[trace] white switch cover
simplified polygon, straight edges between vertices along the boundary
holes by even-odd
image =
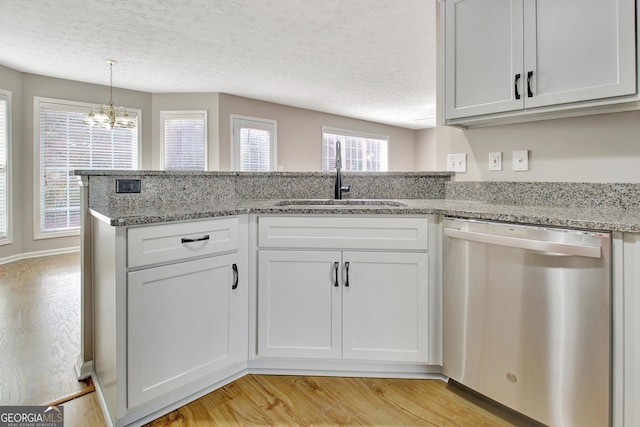
[[[501,171],[502,169],[502,152],[490,152],[489,155],[489,170],[492,171]]]
[[[514,150],[513,153],[513,171],[528,171],[528,150]]]
[[[462,153],[463,154],[447,154],[447,170],[457,172],[466,172],[466,154]]]

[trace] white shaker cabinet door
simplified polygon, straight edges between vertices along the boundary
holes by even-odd
[[[246,279],[237,275],[237,255],[232,254],[186,262],[128,273],[127,306],[128,383],[127,405],[131,408],[179,388],[238,361],[246,360],[247,352],[246,330],[247,324]]]
[[[451,0],[446,2],[445,43],[445,70],[446,118],[450,119],[517,110],[524,108],[523,83],[523,35],[522,28],[523,0]]]
[[[529,108],[636,94],[635,0],[524,0],[524,37],[525,55],[524,59],[525,107]]]
[[[258,311],[258,355],[262,357],[309,358],[339,359],[341,355],[340,338],[341,312],[340,251],[277,251],[261,250],[259,254]]]
[[[445,0],[445,114],[447,120],[486,115],[506,116],[525,112],[556,111],[562,108],[590,106],[587,102],[614,102],[612,98],[636,95],[636,1],[631,0]]]
[[[348,276],[343,288],[343,358],[348,359],[428,363],[429,318],[428,313],[428,255],[423,253],[353,252],[343,252],[345,271],[348,263]]]

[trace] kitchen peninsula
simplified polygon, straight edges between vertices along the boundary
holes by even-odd
[[[333,174],[284,172],[264,173],[127,171],[74,171],[82,180],[83,226],[83,347],[79,362],[81,375],[94,375],[108,419],[115,425],[140,425],[248,373],[324,373],[330,375],[390,376],[443,379],[441,333],[441,217],[449,216],[613,232],[613,426],[635,426],[640,419],[635,403],[640,395],[640,355],[639,318],[634,309],[640,302],[640,272],[635,271],[640,262],[640,186],[631,184],[523,183],[481,183],[455,182],[450,172],[345,173],[342,180],[351,187],[349,203],[333,204]],[[375,292],[401,307],[416,296],[420,303],[399,320],[389,314],[392,327],[407,327],[407,334],[388,331],[361,307],[367,303],[377,310],[375,295],[358,295],[348,281],[377,263],[380,267],[369,276],[371,281],[394,272],[404,285],[398,295],[380,294],[386,290],[378,286]],[[330,265],[315,272],[330,284],[330,295],[311,287],[308,295],[316,300],[308,308],[287,277],[300,274],[316,265]],[[285,328],[274,311],[289,319],[303,319],[297,331]],[[301,311],[318,316],[318,321],[307,321],[296,312],[296,304]],[[129,184],[140,186],[140,192],[117,193]],[[329,302],[316,314],[307,309],[322,303],[324,297]],[[199,286],[203,278],[213,278],[213,286]],[[182,350],[194,344],[200,347],[186,356]],[[287,298],[287,303],[273,303],[275,298]],[[330,341],[342,334],[342,344]],[[331,311],[342,303],[343,313]]]

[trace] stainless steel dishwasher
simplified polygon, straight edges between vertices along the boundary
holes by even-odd
[[[610,425],[611,319],[611,302],[610,233],[605,233],[447,218],[443,222],[443,293],[444,373],[450,378],[535,420],[551,426],[606,426]]]

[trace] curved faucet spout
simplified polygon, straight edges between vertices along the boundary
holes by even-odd
[[[336,143],[336,162],[335,160],[336,173],[334,191],[334,199],[342,199],[342,193],[350,190],[349,186],[342,186],[341,167],[341,145],[339,139]]]

